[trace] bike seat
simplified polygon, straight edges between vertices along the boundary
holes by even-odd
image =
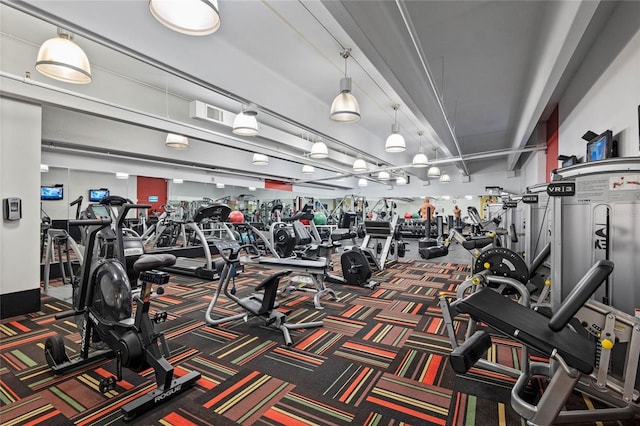
[[[147,254],[141,256],[134,262],[133,267],[136,272],[141,272],[174,265],[176,261],[176,257],[171,254]]]

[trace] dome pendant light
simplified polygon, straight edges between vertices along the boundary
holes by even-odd
[[[151,14],[162,24],[174,31],[189,35],[200,36],[211,34],[218,30],[220,26],[220,18],[217,0],[149,0],[149,7]]]
[[[312,174],[315,172],[315,168],[313,166],[309,165],[303,165],[302,169],[302,173],[305,174]]]
[[[395,117],[394,118],[394,123],[392,126],[392,131],[391,135],[387,139],[385,145],[385,151],[391,153],[395,153],[404,152],[406,148],[405,143],[404,137],[399,133],[399,124],[397,121],[397,111],[401,105],[395,103],[392,107],[394,110]]]
[[[335,121],[347,123],[355,122],[360,119],[360,108],[357,100],[351,92],[352,84],[351,78],[347,77],[347,60],[350,56],[351,49],[346,49],[341,52],[341,56],[345,59],[345,77],[340,80],[340,93],[335,98],[331,106],[330,114],[330,118]]]
[[[435,166],[433,166],[428,170],[427,175],[430,178],[439,178],[441,173],[439,167]],[[437,163],[437,148],[434,149],[435,153],[435,159]]]
[[[269,163],[269,157],[263,154],[255,153],[253,154],[252,163],[254,165],[259,165],[257,166],[268,165]]]
[[[418,134],[420,138],[420,146],[419,151],[414,157],[412,162],[412,166],[418,168],[423,168],[428,166],[428,159],[426,155],[423,151],[422,138],[424,132],[419,130]]]
[[[244,136],[255,136],[259,134],[258,123],[256,117],[258,110],[257,105],[252,103],[247,105],[243,105],[239,114],[235,116],[232,132],[237,135]]]
[[[188,138],[182,135],[175,134],[171,133],[168,133],[166,138],[165,145],[170,148],[179,150],[183,150],[189,148],[189,142]]]
[[[362,172],[367,171],[367,166],[366,161],[360,158],[357,158],[354,162],[352,167],[352,171],[357,173],[358,172]]]
[[[58,37],[52,38],[43,43],[38,52],[36,63],[36,69],[44,75],[54,79],[69,83],[80,84],[85,84],[90,83],[92,79],[89,61],[85,53],[73,40],[73,34],[61,28],[58,28]]]
[[[362,187],[366,187],[368,184],[367,180],[364,178],[360,178],[358,182],[358,186]]]
[[[442,174],[439,179],[439,181],[443,183],[447,183],[451,182],[451,179],[449,175],[447,174]]]
[[[325,143],[320,140],[317,140],[317,141],[313,143],[309,156],[313,159],[321,159],[328,158],[329,154],[328,153],[328,149]]]
[[[386,171],[383,170],[378,173],[378,179],[382,181],[385,181],[390,180],[390,174]]]

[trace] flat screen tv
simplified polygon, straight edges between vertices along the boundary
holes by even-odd
[[[614,144],[611,130],[607,130],[587,143],[587,150],[586,161],[589,162],[597,161],[613,157],[614,152]]]
[[[102,188],[98,189],[90,189],[89,192],[89,201],[92,202],[98,202],[102,200],[104,198],[109,196],[110,194],[109,190],[105,188]]]
[[[53,186],[41,186],[40,192],[40,196],[41,200],[63,200],[63,185],[55,185]]]

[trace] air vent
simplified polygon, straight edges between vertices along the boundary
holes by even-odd
[[[220,124],[224,124],[224,111],[220,109],[197,100],[193,101],[189,104],[190,118],[197,118],[218,123]]]

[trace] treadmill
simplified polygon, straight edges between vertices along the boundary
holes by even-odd
[[[162,269],[168,272],[183,275],[193,276],[207,280],[214,280],[218,279],[225,262],[222,258],[212,260],[211,250],[209,244],[211,237],[207,238],[201,227],[207,224],[218,226],[222,229],[229,229],[225,224],[231,211],[230,207],[224,204],[215,204],[198,207],[192,219],[185,224],[195,235],[194,241],[198,241],[202,245],[205,259],[199,259],[183,257],[177,257],[174,265]],[[231,231],[226,233],[227,239],[236,239]]]

